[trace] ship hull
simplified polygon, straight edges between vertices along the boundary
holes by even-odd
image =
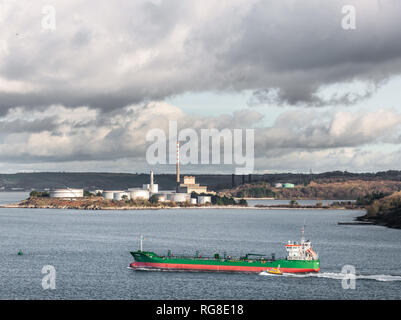
[[[306,273],[319,272],[320,268],[320,260],[276,260],[272,261],[248,260],[207,259],[195,258],[183,258],[161,257],[151,252],[131,252],[136,261],[130,264],[131,268],[139,270],[156,269],[160,270],[189,271],[229,272],[259,273],[274,268],[279,268],[282,273]]]

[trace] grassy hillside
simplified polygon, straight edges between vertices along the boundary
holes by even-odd
[[[110,173],[93,173],[83,172],[81,173],[45,172],[39,173],[0,174],[0,188],[3,187],[7,190],[14,188],[19,188],[27,190],[32,189],[36,189],[41,190],[47,188],[62,188],[66,187],[77,188],[110,190],[117,189],[124,189],[134,187],[142,187],[142,185],[149,182],[149,174]],[[213,189],[217,189],[231,185],[231,175],[195,175],[198,184],[206,185]],[[174,189],[176,184],[176,176],[173,174],[155,174],[155,183],[158,183],[160,189]]]
[[[323,199],[348,200],[357,199],[373,193],[378,193],[389,194],[401,190],[401,181],[381,180],[366,181],[362,180],[344,180],[331,182],[323,179],[317,181],[313,181],[307,185],[299,185],[292,189],[278,188],[274,188],[271,184],[265,183],[254,183],[241,185],[233,189],[229,189],[222,191],[228,195],[239,197],[273,197],[277,199]]]

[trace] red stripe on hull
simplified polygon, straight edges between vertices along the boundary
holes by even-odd
[[[266,271],[272,268],[260,267],[232,266],[216,265],[187,264],[159,263],[138,262],[134,262],[130,264],[130,268],[139,269],[155,269],[178,270],[206,271],[229,272],[258,272]],[[287,268],[279,268],[284,273],[300,273],[319,272],[320,268],[318,269]]]

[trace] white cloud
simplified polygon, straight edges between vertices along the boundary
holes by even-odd
[[[255,159],[257,170],[291,170],[297,168],[319,167],[323,170],[332,170],[346,167],[357,171],[361,168],[379,167],[383,160],[376,163],[378,154],[382,156],[386,152],[377,147],[384,141],[398,147],[400,142],[398,138],[400,134],[401,114],[395,110],[385,109],[370,112],[293,110],[281,114],[271,127],[259,127],[264,115],[251,109],[247,109],[214,117],[193,116],[185,113],[179,108],[164,102],[150,102],[145,104],[132,105],[121,110],[106,114],[84,107],[73,109],[57,106],[33,112],[28,119],[18,118],[23,115],[23,109],[15,108],[6,117],[0,118],[0,123],[7,128],[0,136],[0,162],[24,163],[28,166],[36,162],[71,163],[78,161],[85,163],[96,162],[98,167],[106,166],[108,169],[111,162],[124,163],[125,159],[135,159],[135,165],[128,171],[140,171],[147,166],[145,159],[146,150],[149,145],[146,141],[146,133],[153,128],[161,128],[168,135],[169,120],[177,120],[179,129],[192,128],[198,131],[205,128],[255,128]],[[398,163],[395,157],[390,157],[393,167],[397,167]],[[225,170],[224,167],[215,166],[215,170]],[[195,171],[205,169],[194,166]]]

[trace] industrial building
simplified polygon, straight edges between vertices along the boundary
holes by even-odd
[[[293,188],[296,186],[294,184],[290,183],[285,183],[283,186],[283,188]]]
[[[183,183],[179,185],[178,191],[182,193],[189,193],[195,192],[199,194],[208,192],[207,191],[207,187],[205,186],[200,186],[199,184],[195,183],[195,177],[193,176],[184,176],[184,181]]]
[[[158,192],[158,184],[154,184],[154,180],[153,171],[151,171],[150,174],[150,184],[143,184],[143,188],[141,189],[148,190],[150,194],[151,193],[154,194]]]
[[[279,183],[277,183],[273,186],[276,188],[294,188],[295,186],[294,184],[290,183],[283,183],[285,184]]]
[[[176,190],[163,190],[159,191],[159,185],[154,183],[154,176],[152,170],[150,173],[150,179],[149,184],[143,184],[141,188],[129,188],[126,190],[97,190],[91,193],[95,195],[101,192],[102,196],[106,199],[119,201],[124,199],[129,200],[149,200],[152,195],[157,195],[159,202],[188,202],[194,204],[202,204],[211,203],[211,196],[200,196],[197,198],[191,198],[191,193],[194,192],[201,194],[207,192],[207,187],[196,183],[194,176],[184,176],[183,183],[180,183],[179,152],[179,144],[177,141],[177,165],[176,169],[177,179]],[[75,189],[67,188],[65,189],[55,189],[50,192],[50,197],[65,198],[69,198],[84,197],[84,189]]]

